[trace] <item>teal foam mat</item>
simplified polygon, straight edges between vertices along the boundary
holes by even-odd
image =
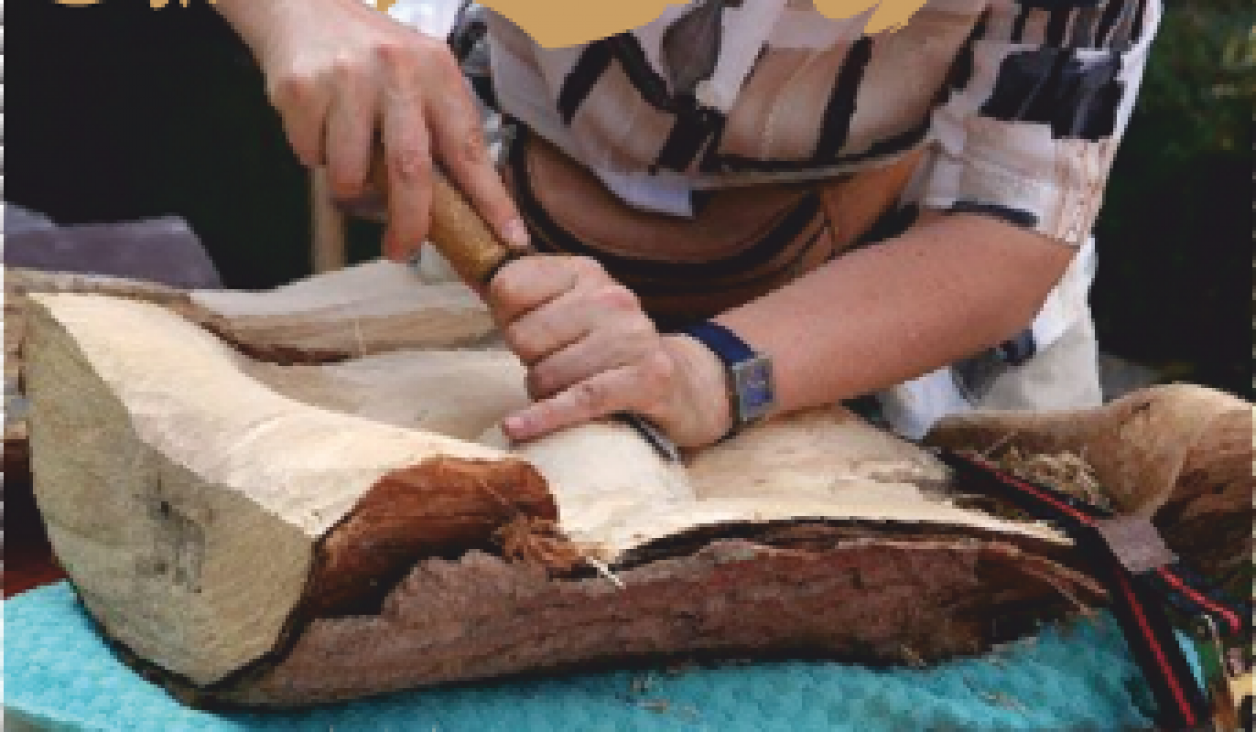
[[[9,722],[27,722],[38,729],[147,731],[310,730],[342,732],[361,730],[413,730],[449,732],[539,732],[549,730],[588,732],[670,731],[761,732],[950,730],[983,731],[1129,730],[1149,727],[1153,702],[1113,620],[1105,614],[1048,628],[1036,637],[1013,643],[981,658],[957,660],[926,669],[876,669],[828,662],[788,662],[650,671],[641,670],[513,680],[453,688],[410,691],[357,702],[282,713],[196,711],[184,707],[121,664],[97,634],[70,587],[63,582],[4,602],[4,701]]]

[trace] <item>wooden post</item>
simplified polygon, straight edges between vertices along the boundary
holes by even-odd
[[[334,202],[325,168],[317,168],[310,173],[310,194],[312,249],[312,266],[315,273],[325,273],[343,268],[347,265],[346,242],[346,216]]]

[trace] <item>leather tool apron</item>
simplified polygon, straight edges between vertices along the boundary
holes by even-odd
[[[693,217],[685,218],[640,210],[625,204],[593,174],[541,138],[520,130],[510,150],[503,175],[529,228],[535,248],[540,252],[590,256],[599,260],[612,276],[639,295],[645,310],[664,328],[704,319],[767,294],[859,244],[862,236],[895,206],[922,154],[917,150],[889,166],[823,181],[777,183],[704,192]]]

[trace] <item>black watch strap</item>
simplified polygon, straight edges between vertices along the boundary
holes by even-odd
[[[728,380],[733,424],[726,438],[748,425],[758,422],[770,413],[775,404],[775,397],[770,359],[757,352],[731,330],[717,322],[708,321],[687,327],[681,332],[701,342],[723,362]]]

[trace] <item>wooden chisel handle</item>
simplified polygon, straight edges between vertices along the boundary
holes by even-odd
[[[505,263],[523,254],[503,243],[465,197],[439,168],[434,165],[431,178],[432,196],[428,239],[447,260],[458,275],[469,284],[485,286]],[[373,154],[369,180],[377,193],[387,199],[389,189],[386,165],[380,148]]]

